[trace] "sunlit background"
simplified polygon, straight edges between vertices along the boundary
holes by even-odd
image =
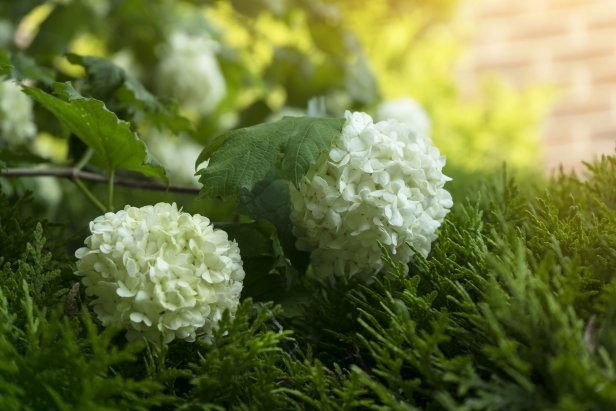
[[[72,81],[78,84],[84,73],[81,66],[69,63],[65,53],[106,57],[156,95],[174,100],[191,123],[190,130],[175,126],[158,129],[154,124],[114,106],[114,96],[96,95],[96,90],[81,90],[105,101],[121,118],[128,119],[168,170],[173,183],[197,184],[193,175],[196,156],[208,140],[226,130],[271,121],[286,115],[305,115],[317,106],[320,115],[342,116],[346,109],[366,111],[378,119],[396,117],[425,131],[447,158],[447,171],[461,187],[476,176],[500,174],[503,164],[521,175],[551,175],[561,163],[566,170],[582,170],[581,162],[614,150],[616,139],[616,3],[612,0],[342,0],[326,1],[292,0],[177,1],[169,0],[26,0],[0,2],[0,45],[12,54],[12,63],[33,82]],[[35,107],[38,130],[27,148],[59,164],[75,158],[75,147],[49,116]],[[126,202],[155,201],[143,196],[134,201],[128,192]],[[57,192],[73,190],[68,184]],[[52,183],[38,184],[48,190]]]
[[[464,58],[460,60],[458,67],[459,84],[472,95],[479,77],[486,74],[493,73],[519,89],[543,84],[551,86],[554,92],[547,116],[540,129],[545,171],[549,171],[561,163],[568,169],[580,169],[581,160],[588,161],[602,153],[612,153],[616,144],[616,2],[612,0],[484,0],[463,2],[459,19],[473,24]]]

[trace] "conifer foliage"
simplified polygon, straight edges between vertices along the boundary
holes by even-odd
[[[506,108],[488,99],[468,111],[458,109],[456,91],[441,70],[420,69],[434,77],[423,93],[431,93],[425,112],[408,97],[383,109],[385,98],[349,22],[362,22],[372,8],[353,13],[354,3],[310,1],[79,0],[63,1],[26,0],[0,3],[0,411],[77,410],[616,410],[616,156],[606,156],[589,165],[584,176],[562,173],[549,180],[516,170],[488,173],[490,165],[467,167],[494,149],[474,141],[502,134],[508,143],[528,140],[534,106],[503,93]],[[419,43],[441,19],[433,6],[456,2],[407,1],[420,21],[411,25]],[[402,1],[370,2],[400,10]],[[445,139],[450,152],[439,150]]]
[[[123,409],[445,409],[492,410],[562,409],[612,409],[616,403],[616,332],[616,297],[610,267],[614,267],[616,160],[613,155],[589,166],[585,179],[566,174],[531,188],[506,176],[482,183],[477,195],[453,206],[427,259],[416,253],[407,273],[384,253],[389,270],[367,286],[353,277],[329,282],[308,276],[299,280],[298,289],[307,290],[298,309],[245,299],[232,319],[227,313],[210,340],[160,345],[126,341],[116,329],[104,328],[81,300],[87,297],[73,286],[74,261],[51,243],[60,241],[52,226],[19,215],[22,202],[10,204],[3,197],[0,224],[3,240],[0,287],[0,401],[2,409]]]

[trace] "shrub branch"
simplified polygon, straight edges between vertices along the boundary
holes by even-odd
[[[109,183],[109,177],[104,175],[81,170],[78,168],[55,168],[41,169],[19,168],[8,168],[0,170],[0,176],[7,177],[42,177],[47,176],[65,178],[73,180],[81,180],[99,183]],[[149,190],[173,192],[177,193],[198,194],[200,189],[196,187],[181,186],[173,185],[166,185],[160,182],[154,181],[133,179],[119,176],[115,176],[113,185]]]

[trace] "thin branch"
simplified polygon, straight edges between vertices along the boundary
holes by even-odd
[[[107,209],[93,194],[84,184],[80,179],[74,177],[73,181],[91,203],[97,207],[102,213],[105,213],[110,210]]]
[[[84,171],[74,168],[57,168],[41,169],[19,168],[9,168],[5,169],[0,169],[0,176],[5,177],[41,177],[46,176],[66,178],[73,180],[77,179],[87,181],[101,183],[106,183],[110,180],[108,177],[100,174]],[[116,176],[114,180],[115,185],[140,189],[191,194],[198,194],[201,190],[196,187],[169,185],[168,186],[160,182],[154,181],[133,179]]]

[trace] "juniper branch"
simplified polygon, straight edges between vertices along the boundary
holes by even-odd
[[[108,176],[81,170],[77,168],[55,168],[41,169],[19,168],[0,169],[0,176],[5,177],[42,177],[47,176],[63,178],[67,178],[73,180],[77,179],[87,181],[99,183],[106,183],[110,180]],[[194,187],[171,185],[166,185],[160,182],[148,180],[141,180],[123,177],[119,176],[115,176],[114,185],[149,190],[162,191],[192,194],[198,194],[201,189]]]

